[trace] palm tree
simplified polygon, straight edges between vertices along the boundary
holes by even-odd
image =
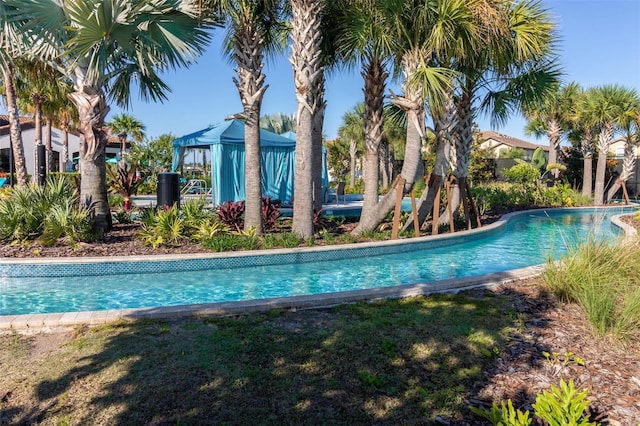
[[[317,157],[314,163],[314,156],[322,147],[318,148],[318,128],[321,133],[324,104],[324,69],[321,49],[322,41],[322,33],[321,28],[325,5],[324,0],[290,0],[292,17],[291,26],[292,51],[290,59],[294,74],[294,83],[297,101],[296,121],[297,125],[296,150],[296,171],[294,187],[294,202],[292,231],[304,239],[312,238],[314,231],[313,221],[314,211],[314,176],[320,172],[314,173],[314,167],[318,165]]]
[[[52,101],[53,92],[58,83],[59,77],[58,73],[51,67],[41,61],[33,60],[21,60],[16,62],[19,77],[17,81],[16,87],[18,95],[18,101],[22,111],[25,111],[33,115],[35,124],[35,134],[34,157],[37,160],[37,150],[39,145],[46,144],[46,154],[45,163],[47,171],[51,171],[52,161],[51,130],[51,118],[45,114],[46,104]],[[43,118],[47,127],[46,138],[43,138]],[[47,113],[52,113],[48,109]],[[38,164],[36,160],[33,164]]]
[[[405,193],[411,189],[420,170],[422,141],[426,135],[425,120],[425,100],[435,107],[441,105],[447,91],[451,86],[452,73],[440,67],[429,66],[435,46],[439,41],[432,38],[434,23],[438,15],[435,7],[426,1],[417,0],[392,3],[396,7],[389,11],[391,25],[386,29],[396,41],[394,48],[396,69],[403,73],[402,91],[402,95],[391,94],[391,102],[407,114],[407,130],[404,161],[399,180],[405,184],[393,187],[368,215],[362,215],[359,223],[352,233],[359,234],[374,229],[392,209],[397,198],[396,190]],[[456,0],[456,5],[464,8],[464,1]]]
[[[476,53],[455,60],[454,66],[460,73],[460,92],[456,97],[457,121],[455,154],[453,174],[457,180],[452,192],[450,209],[456,212],[462,199],[468,228],[471,226],[470,217],[468,173],[473,144],[473,128],[476,115],[475,104],[482,89],[486,92],[480,103],[482,111],[490,114],[494,123],[498,125],[503,124],[512,112],[521,111],[529,105],[540,103],[547,91],[557,83],[560,73],[556,65],[556,48],[555,26],[549,13],[540,3],[524,0],[506,3],[504,7],[498,7],[487,13],[489,9],[482,9],[482,13],[476,14],[481,35],[481,44],[476,40]]]
[[[637,95],[635,99],[625,108],[624,115],[620,121],[620,127],[623,132],[625,141],[623,161],[621,173],[614,183],[609,189],[607,193],[606,201],[609,202],[622,186],[624,199],[628,204],[629,200],[626,188],[626,183],[634,172],[636,159],[636,150],[640,141],[640,99]]]
[[[350,171],[350,180],[349,184],[351,187],[355,187],[356,166],[359,145],[363,145],[365,137],[364,132],[365,125],[364,121],[364,112],[365,108],[363,103],[358,103],[352,111],[348,111],[343,115],[342,124],[338,130],[339,137],[349,143]],[[366,173],[371,172],[367,168]],[[377,170],[377,162],[375,168]]]
[[[361,216],[370,217],[375,210],[378,202],[380,168],[380,149],[383,142],[384,120],[384,94],[386,82],[388,77],[387,66],[393,51],[395,40],[390,31],[392,13],[394,6],[391,2],[383,0],[352,0],[343,2],[341,12],[338,18],[338,33],[336,37],[340,59],[348,65],[360,64],[364,85],[364,105],[363,109],[365,149],[364,170],[364,199]],[[354,177],[352,173],[351,185],[354,186]],[[388,180],[387,169],[384,174]]]
[[[167,88],[157,71],[189,65],[203,50],[210,37],[205,28],[212,26],[213,21],[203,18],[195,4],[187,0],[157,0],[141,1],[119,0],[72,0],[60,3],[54,0],[11,0],[18,12],[10,17],[9,21],[21,23],[20,33],[29,39],[30,53],[47,62],[72,81],[75,90],[69,96],[78,109],[79,129],[84,139],[84,148],[80,155],[81,183],[80,194],[82,202],[91,208],[94,214],[96,229],[108,231],[111,227],[111,216],[107,200],[105,157],[106,136],[104,121],[109,111],[107,96],[125,107],[130,99],[132,82],[138,82],[142,99],[160,101],[166,99]]]
[[[117,134],[121,143],[121,159],[124,160],[128,136],[130,136],[139,143],[143,141],[145,134],[146,126],[134,117],[124,112],[113,117],[111,121],[106,124],[112,134]]]
[[[282,21],[284,0],[207,0],[211,8],[226,19],[227,26],[226,45],[227,53],[237,65],[236,72],[238,77],[233,79],[238,90],[244,111],[232,117],[245,121],[245,218],[244,225],[245,231],[254,228],[257,234],[262,234],[262,183],[260,133],[260,115],[263,96],[269,85],[264,85],[265,75],[262,71],[264,64],[264,54],[274,50],[284,50],[284,25]]]
[[[558,154],[561,138],[569,129],[571,118],[571,112],[576,101],[579,91],[578,84],[572,83],[565,86],[556,85],[555,89],[547,91],[546,95],[541,102],[527,106],[524,112],[528,120],[526,133],[535,135],[546,134],[549,141],[549,165],[558,163]],[[557,169],[554,173],[554,178],[558,176]]]
[[[15,37],[16,33],[14,25],[8,18],[10,14],[15,12],[15,6],[9,5],[5,1],[0,4],[0,67],[5,90],[5,97],[10,125],[10,140],[13,160],[18,186],[22,186],[27,184],[27,174],[23,143],[22,139],[20,121],[20,116],[17,104],[17,98],[15,90],[15,83],[16,79],[14,62],[14,57],[17,57],[21,48],[20,44],[23,41],[21,37]]]
[[[288,132],[296,133],[296,123],[295,116],[291,114],[276,113],[274,114],[269,114],[263,115],[260,119],[260,128],[270,131],[277,134],[282,134]]]
[[[630,113],[638,104],[638,95],[636,91],[619,85],[604,85],[587,90],[587,94],[581,101],[580,109],[582,113],[581,118],[585,121],[585,125],[599,128],[597,145],[598,155],[594,195],[594,204],[598,205],[604,203],[606,161],[609,149],[616,131],[623,130]]]
[[[9,114],[10,130],[10,137],[13,161],[16,174],[17,185],[22,186],[27,184],[27,174],[24,150],[24,146],[22,141],[19,111],[17,105],[17,97],[15,91],[15,69],[12,63],[7,61],[2,67],[4,86],[5,84],[5,94],[7,109]]]
[[[585,112],[581,108],[585,106],[584,98],[588,92],[581,88],[579,89],[570,121],[570,128],[569,139],[579,144],[581,153],[583,157],[583,170],[582,195],[592,197],[593,181],[593,159],[595,152],[594,136],[600,131],[596,128],[582,119]]]

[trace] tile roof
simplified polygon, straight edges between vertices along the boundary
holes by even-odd
[[[534,144],[523,140],[506,135],[502,134],[492,131],[481,131],[479,135],[482,140],[493,140],[508,146],[520,148],[525,149],[530,149],[534,150],[539,147],[543,149],[546,152],[550,151],[548,146]]]

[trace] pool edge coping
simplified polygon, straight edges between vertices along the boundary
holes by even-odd
[[[294,311],[308,309],[317,309],[358,302],[411,297],[437,293],[456,292],[477,288],[486,288],[539,276],[543,270],[543,264],[513,270],[495,273],[412,284],[309,295],[305,295],[231,302],[225,302],[145,308],[41,314],[33,314],[0,316],[0,334],[17,333],[25,334],[64,331],[81,325],[96,326],[119,322],[134,322],[141,319],[183,319],[216,316],[220,317],[281,310]]]
[[[28,333],[63,331],[80,325],[97,326],[122,321],[135,321],[141,319],[166,319],[193,318],[209,316],[228,316],[271,311],[275,309],[294,310],[321,308],[356,302],[409,297],[447,292],[457,292],[477,288],[490,287],[540,276],[544,268],[543,264],[501,272],[412,284],[328,293],[239,301],[158,307],[92,311],[66,312],[42,314],[0,315],[0,334],[17,332]],[[507,224],[510,219],[516,216],[541,210],[541,209],[512,212],[504,215],[495,222],[484,227],[455,233],[423,237],[419,239],[455,236],[462,234],[466,235],[490,230]],[[623,230],[625,242],[633,241],[637,235],[635,228],[623,222],[619,217],[627,214],[621,214],[610,217],[613,224]],[[364,243],[358,244],[379,245],[390,245],[418,240],[412,239]],[[300,248],[306,251],[317,249],[337,249],[334,246]],[[150,260],[168,255],[135,257]],[[569,209],[587,209],[610,208],[611,207],[581,207]],[[551,208],[543,210],[567,210],[567,208]],[[50,258],[47,260],[65,260],[70,258]],[[27,263],[32,259],[18,259]],[[108,261],[114,261],[114,257],[108,257]],[[78,258],[83,260],[100,258]],[[280,249],[287,251],[297,249]],[[188,254],[176,256],[191,256]]]

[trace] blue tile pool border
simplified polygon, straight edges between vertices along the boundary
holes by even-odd
[[[510,213],[493,223],[482,228],[437,235],[388,241],[348,244],[335,246],[324,246],[239,252],[184,254],[143,256],[85,257],[15,259],[13,258],[0,258],[0,277],[22,278],[31,277],[57,277],[110,275],[232,269],[246,267],[329,261],[346,258],[358,258],[415,251],[428,248],[435,248],[480,239],[503,231],[507,223],[512,219],[523,215],[538,214],[547,214],[552,215],[571,210],[589,210],[596,211],[612,207],[568,208],[529,210]]]

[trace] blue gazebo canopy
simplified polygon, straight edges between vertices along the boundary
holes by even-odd
[[[237,201],[245,199],[244,176],[245,161],[244,156],[244,122],[237,120],[230,120],[181,137],[172,141],[173,153],[172,171],[176,171],[181,163],[187,148],[209,148],[211,155],[212,201],[214,205],[222,204],[226,201]],[[261,129],[260,134],[260,141],[262,156],[262,191],[264,196],[288,204],[292,203],[293,197],[295,161],[295,133],[286,137]],[[328,177],[326,167],[326,161],[323,161],[323,186],[328,186]]]

